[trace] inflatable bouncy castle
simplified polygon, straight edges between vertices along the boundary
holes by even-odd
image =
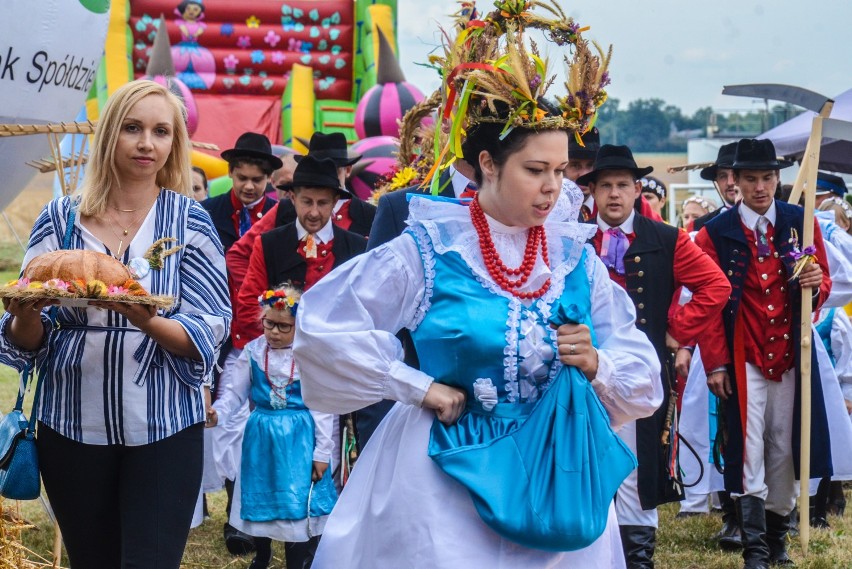
[[[377,58],[379,50],[379,30],[394,54],[396,49],[396,0],[251,0],[236,2],[229,0],[133,0],[113,2],[109,27],[113,42],[107,41],[105,64],[98,86],[101,100],[112,90],[107,70],[126,69],[125,80],[144,76],[160,26],[167,32],[176,78],[192,92],[199,120],[193,138],[227,148],[245,130],[265,133],[273,143],[304,150],[297,138],[308,139],[315,129],[342,131],[352,143],[358,138],[355,132],[355,110],[363,94],[377,83]]]
[[[0,68],[14,69],[16,81],[3,83],[13,104],[5,104],[6,123],[96,120],[108,96],[127,81],[144,77],[163,83],[184,100],[193,141],[228,149],[244,131],[263,132],[277,147],[286,146],[300,152],[315,130],[343,132],[350,144],[375,137],[399,136],[394,124],[423,96],[399,72],[395,0],[75,0],[50,0],[43,14],[20,2],[19,15],[0,24],[14,40],[11,48],[0,54]],[[33,174],[23,164],[45,153],[46,141],[32,139],[25,150],[5,153],[6,159],[20,165],[21,181],[7,189],[12,198]],[[200,147],[193,152],[193,163],[203,168],[211,180],[227,175],[227,167],[217,151]],[[86,78],[70,86],[28,80],[42,69],[45,77],[60,68],[86,69]],[[383,173],[379,171],[390,156],[375,156],[363,168],[368,184]],[[76,45],[74,50],[53,49],[65,35],[63,23],[74,26],[79,41],[63,41],[64,45]],[[73,154],[67,139],[63,144],[62,156]],[[395,147],[375,141],[373,147],[386,149]],[[370,187],[364,186],[358,193],[367,196]],[[24,147],[24,141],[15,141],[15,149]]]

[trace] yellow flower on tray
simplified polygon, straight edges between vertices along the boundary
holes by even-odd
[[[107,296],[108,288],[106,284],[102,281],[98,280],[90,280],[86,285],[85,297],[94,298],[99,298]]]

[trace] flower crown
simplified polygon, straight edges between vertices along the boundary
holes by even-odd
[[[659,195],[663,198],[665,198],[667,194],[665,185],[661,182],[653,178],[644,177],[640,179],[640,183],[643,191],[649,191],[655,193]]]
[[[258,297],[258,302],[261,308],[269,307],[275,310],[283,311],[285,309],[290,311],[291,315],[295,317],[298,309],[300,299],[300,295],[296,290],[280,288],[280,289],[266,291]]]
[[[824,200],[823,203],[828,203],[840,207],[847,219],[852,220],[852,207],[848,202],[841,198],[837,197],[829,197]]]
[[[581,35],[585,30],[568,17],[554,0],[496,0],[496,10],[479,19],[471,2],[463,2],[463,9],[455,14],[455,28],[461,31],[452,39],[444,32],[444,56],[430,56],[430,62],[441,72],[443,102],[441,116],[450,126],[446,142],[441,148],[440,137],[435,137],[435,164],[426,179],[436,179],[435,173],[446,168],[457,158],[463,158],[462,141],[467,130],[475,124],[488,122],[504,124],[501,136],[505,137],[515,127],[533,128],[537,130],[560,129],[573,131],[579,144],[583,145],[580,135],[588,131],[596,122],[598,108],[608,99],[604,88],[611,82],[607,70],[612,53],[593,43],[596,54]],[[547,60],[541,57],[533,41],[528,48],[524,33],[527,28],[543,31],[547,40],[571,51],[564,59],[567,66],[566,95],[557,98],[557,109],[542,108],[542,99],[556,78],[549,75]],[[438,120],[436,129],[443,128]]]
[[[704,209],[708,210],[708,213],[715,211],[716,206],[700,196],[695,195],[687,198],[681,203],[681,208],[685,207],[688,203],[694,203],[698,205]]]

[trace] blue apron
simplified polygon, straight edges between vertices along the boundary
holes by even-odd
[[[422,370],[439,382],[466,390],[468,407],[456,423],[447,427],[435,419],[427,452],[436,464],[469,491],[481,519],[500,536],[527,547],[553,551],[579,550],[593,543],[606,529],[609,507],[620,484],[637,465],[635,457],[612,431],[606,411],[586,378],[577,368],[560,365],[551,324],[582,323],[591,326],[591,299],[584,254],[572,272],[565,277],[563,293],[548,306],[542,298],[527,307],[516,299],[503,296],[475,277],[460,255],[452,251],[434,256],[434,283],[430,309],[412,335]],[[520,373],[523,359],[518,350],[525,329],[531,331],[530,319],[552,348],[548,373],[534,379]],[[417,242],[422,252],[432,244]]]

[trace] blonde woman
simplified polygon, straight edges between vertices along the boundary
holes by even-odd
[[[191,197],[189,147],[182,104],[164,88],[150,81],[134,81],[118,89],[105,104],[94,138],[86,177],[76,197],[55,199],[47,205],[34,225],[23,266],[38,255],[61,248],[67,225],[71,224],[69,248],[106,252],[130,267],[143,287],[153,294],[174,296],[176,304],[167,310],[109,302],[92,302],[88,308],[58,308],[56,328],[51,326],[44,302],[4,301],[7,313],[0,322],[0,362],[21,369],[30,362],[42,371],[37,441],[43,482],[61,529],[72,568],[179,568],[201,479],[205,410],[202,383],[211,372],[220,346],[228,332],[231,316],[222,248],[208,215]],[[144,256],[153,243],[169,237],[179,249],[153,268]]]
[[[688,231],[692,231],[695,220],[716,210],[716,206],[710,202],[699,196],[691,196],[682,202],[681,226]]]
[[[834,221],[838,226],[848,233],[852,233],[852,206],[842,198],[836,197],[829,197],[822,202],[818,207],[819,211],[828,211],[834,213]]]

